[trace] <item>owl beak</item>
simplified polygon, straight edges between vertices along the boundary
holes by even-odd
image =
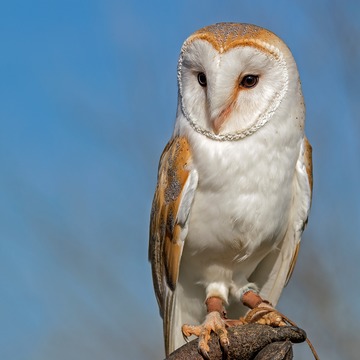
[[[232,101],[227,107],[223,109],[217,117],[216,116],[212,123],[212,127],[215,134],[218,135],[221,130],[221,129],[229,116],[231,114],[234,104]]]

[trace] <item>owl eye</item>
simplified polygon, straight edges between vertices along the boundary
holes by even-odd
[[[259,76],[255,75],[247,75],[243,77],[240,83],[241,86],[245,88],[252,88],[256,86],[258,82],[259,78]]]
[[[206,87],[207,83],[207,81],[205,73],[201,72],[197,74],[199,75],[197,76],[199,84],[203,87]]]

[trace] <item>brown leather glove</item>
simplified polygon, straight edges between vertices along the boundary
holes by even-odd
[[[227,357],[225,356],[219,344],[217,336],[213,334],[209,342],[210,350],[209,355],[211,360],[221,360],[225,358],[228,360],[290,360],[293,358],[292,343],[299,343],[306,340],[306,333],[301,329],[292,326],[272,327],[266,325],[254,324],[248,324],[228,328],[228,334],[230,342]],[[198,340],[196,339],[176,350],[166,360],[186,360],[193,359],[203,360],[202,356],[197,352]]]

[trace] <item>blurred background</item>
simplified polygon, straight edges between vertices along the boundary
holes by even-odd
[[[263,1],[147,1],[83,0],[25,1],[13,0],[0,3],[0,307],[0,358],[5,360],[163,359],[162,328],[153,291],[149,264],[147,258],[149,213],[156,180],[158,159],[172,132],[177,102],[176,65],[182,42],[195,30],[209,24],[225,21],[254,23],[277,33],[290,46],[299,67],[307,109],[307,134],[313,146],[315,183],[312,211],[293,278],[284,292],[278,308],[305,329],[322,359],[358,359],[360,320],[359,290],[360,170],[360,86],[360,3],[356,1],[325,0]],[[305,344],[296,345],[296,359],[311,359],[312,355]]]

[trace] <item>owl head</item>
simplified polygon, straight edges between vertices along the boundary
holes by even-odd
[[[200,29],[193,34],[184,42],[181,50],[178,67],[179,105],[178,110],[196,131],[215,140],[238,140],[254,133],[268,122],[277,112],[291,112],[293,104],[299,114],[304,113],[300,81],[296,65],[291,52],[281,39],[271,32],[255,25],[230,23],[220,23]],[[296,116],[299,123],[304,122],[304,116]]]

